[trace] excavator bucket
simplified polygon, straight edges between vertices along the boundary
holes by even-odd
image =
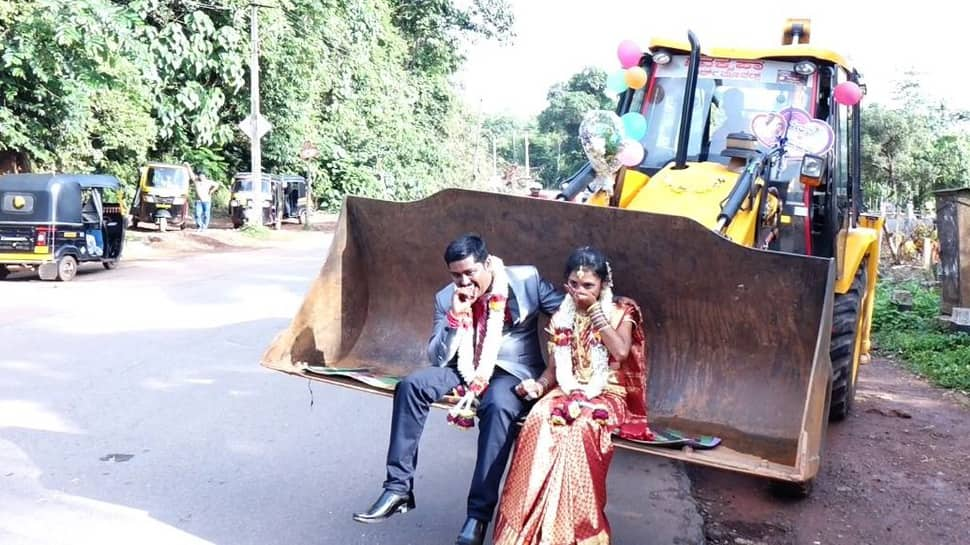
[[[290,326],[278,335],[261,359],[264,367],[389,396],[392,390],[378,381],[358,381],[343,371],[356,369],[370,377],[399,377],[427,365],[426,344],[430,334],[434,294],[449,280],[442,255],[447,243],[464,232],[477,232],[485,238],[491,252],[510,264],[534,264],[545,278],[561,284],[565,259],[574,248],[589,244],[601,249],[610,257],[617,293],[637,300],[643,310],[648,346],[648,405],[652,424],[694,435],[717,435],[723,443],[712,450],[674,450],[618,441],[621,447],[699,464],[798,483],[811,480],[817,472],[826,424],[831,367],[828,353],[834,272],[831,260],[750,249],[731,242],[686,218],[562,202],[460,190],[445,190],[419,202],[403,203],[347,197],[326,262]]]

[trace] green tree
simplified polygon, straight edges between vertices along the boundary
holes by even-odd
[[[868,206],[875,207],[883,199],[904,210],[911,203],[917,210],[929,203],[934,190],[965,184],[964,175],[970,165],[970,137],[963,126],[963,113],[952,110],[932,98],[920,87],[918,78],[910,74],[896,87],[895,104],[891,107],[875,104],[866,106],[863,115],[863,178]]]
[[[0,147],[26,150],[41,168],[84,171],[101,170],[121,175],[130,174],[129,164],[143,160],[157,133],[144,76],[150,65],[146,48],[135,39],[135,21],[108,0],[78,0],[70,3],[53,0],[22,2],[3,0],[0,4],[0,99]]]
[[[249,1],[226,0],[216,3],[176,0],[0,0],[0,147],[27,151],[38,169],[132,173],[147,160],[189,161],[219,177],[249,168],[249,141],[235,126],[249,114]],[[478,39],[509,39],[512,19],[506,0],[277,0],[259,12],[261,35],[260,61],[262,112],[275,126],[262,142],[265,171],[288,172],[311,168],[320,175],[314,191],[328,207],[338,206],[347,192],[407,200],[444,186],[470,184],[475,140],[466,137],[479,127],[462,106],[449,80],[463,60],[463,48]],[[312,166],[301,163],[297,153],[307,140],[322,150]]]
[[[869,207],[878,205],[879,200],[886,199],[898,205],[904,205],[911,196],[909,180],[913,165],[912,154],[916,143],[913,130],[917,121],[899,111],[888,109],[878,104],[866,107],[862,117],[863,134],[862,143],[864,192],[870,200]]]
[[[544,136],[538,140],[540,147],[537,151],[543,162],[543,180],[546,185],[551,185],[556,181],[571,174],[587,162],[579,140],[579,127],[585,114],[590,111],[600,109],[613,110],[615,106],[614,101],[603,93],[607,73],[599,69],[588,67],[570,77],[566,82],[554,85],[547,95],[548,107],[537,117],[537,128]]]

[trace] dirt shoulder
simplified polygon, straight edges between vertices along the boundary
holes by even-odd
[[[285,223],[280,231],[270,230],[258,235],[251,234],[232,228],[228,221],[214,220],[210,228],[204,232],[199,233],[190,227],[184,230],[175,230],[162,233],[146,223],[137,229],[130,229],[127,234],[123,260],[130,261],[164,259],[195,253],[237,251],[247,250],[286,245],[313,245],[319,240],[320,236],[332,233],[336,227],[337,216],[332,214],[318,214],[312,219],[310,229],[305,231],[303,224]]]
[[[970,543],[970,400],[964,395],[935,388],[890,361],[881,359],[862,369],[854,411],[845,422],[830,424],[822,468],[811,496],[802,500],[783,500],[772,495],[763,480],[697,467],[690,471],[696,497],[705,516],[705,530],[709,544],[756,545],[928,545]]]

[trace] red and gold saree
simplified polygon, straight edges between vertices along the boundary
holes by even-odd
[[[607,499],[606,480],[613,453],[612,434],[639,439],[650,439],[651,433],[647,425],[646,396],[646,348],[640,312],[634,301],[617,297],[612,326],[617,327],[625,320],[633,323],[632,345],[628,356],[617,369],[611,371],[607,387],[583,409],[581,415],[569,425],[552,424],[550,411],[568,395],[557,387],[541,399],[531,411],[521,431],[500,501],[494,535],[495,545],[596,545],[610,543],[610,528],[604,512]],[[589,378],[589,335],[578,326],[573,342],[573,373],[581,383]],[[593,407],[607,409],[609,416],[605,424],[593,417]]]

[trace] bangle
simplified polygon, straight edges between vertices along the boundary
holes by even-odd
[[[609,325],[609,323],[601,309],[597,308],[590,316],[593,325],[599,330],[603,329]]]

